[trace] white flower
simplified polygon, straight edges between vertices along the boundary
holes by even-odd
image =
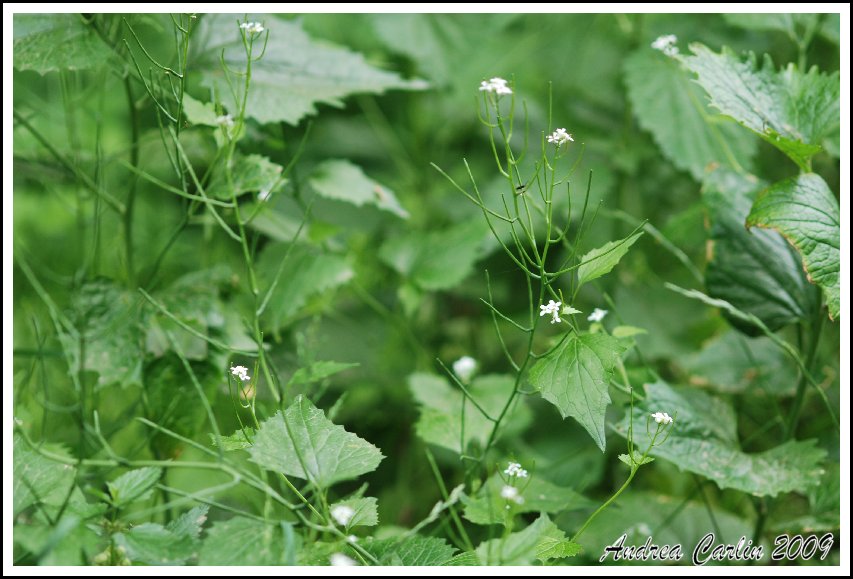
[[[240,24],[240,28],[251,34],[259,34],[264,31],[264,27],[261,23],[257,22],[245,22]]]
[[[493,92],[499,95],[512,94],[512,90],[507,85],[507,81],[504,79],[499,77],[495,77],[487,81],[482,81],[479,90],[482,91]]]
[[[215,122],[217,125],[229,128],[233,127],[234,123],[232,116],[229,114],[225,114],[216,117]]]
[[[465,383],[469,382],[476,370],[478,365],[475,359],[469,356],[464,356],[453,362],[453,370],[460,380]]]
[[[547,141],[557,145],[557,147],[570,141],[574,141],[572,135],[567,132],[565,128],[559,128],[547,137]]]
[[[654,419],[656,423],[661,424],[671,424],[673,421],[672,417],[669,416],[668,413],[662,412],[656,412],[651,415]]]
[[[516,487],[508,485],[504,485],[500,492],[500,496],[504,499],[508,501],[512,501],[518,504],[522,504],[524,500],[522,496],[521,497],[518,490]]]
[[[250,381],[250,377],[248,374],[248,369],[243,366],[232,366],[230,369],[231,373],[238,378],[243,381]]]
[[[540,305],[540,317],[548,314],[552,316],[551,324],[562,322],[559,316],[562,304],[561,302],[554,302],[554,300],[549,300],[549,303],[546,305]]]
[[[259,202],[263,202],[267,201],[270,197],[271,195],[271,191],[267,190],[260,190],[257,197]]]
[[[510,462],[503,473],[509,476],[515,476],[519,478],[528,478],[528,471],[522,468],[520,464],[515,462]]]
[[[340,525],[346,527],[350,522],[355,514],[355,510],[351,507],[347,505],[337,505],[331,509],[331,517]]]
[[[356,562],[349,557],[341,553],[333,553],[330,558],[330,564],[333,566],[355,566]]]
[[[678,47],[674,45],[677,41],[677,37],[672,34],[659,36],[656,40],[652,42],[651,47],[656,50],[663,52],[666,55],[671,57],[677,55],[679,51]]]
[[[593,312],[587,317],[588,321],[593,322],[600,322],[608,314],[608,310],[603,310],[599,308],[595,308]]]
[[[358,539],[358,537],[354,535],[348,535],[346,541],[352,544],[353,544],[357,543]]]

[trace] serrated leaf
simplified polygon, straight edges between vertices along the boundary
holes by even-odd
[[[252,446],[255,433],[254,429],[250,427],[245,427],[245,433],[241,430],[235,431],[232,435],[220,436],[222,450],[227,452],[229,451],[246,449]],[[217,445],[217,441],[216,437],[213,433],[209,433],[213,447]]]
[[[331,505],[331,510],[343,505],[350,508],[355,512],[346,526],[347,529],[358,526],[375,526],[379,523],[377,499],[373,497],[360,497],[339,501]]]
[[[81,364],[88,370],[93,370],[99,373],[97,387],[103,387],[117,383],[123,386],[140,382],[144,355],[143,334],[140,327],[141,303],[137,293],[124,290],[110,280],[102,279],[84,284],[71,298],[72,316],[80,333],[85,341],[84,358],[81,362],[79,342],[68,338],[63,339],[63,345],[73,361],[73,372],[78,372]]]
[[[390,89],[419,90],[427,87],[425,82],[404,80],[394,73],[381,70],[369,65],[361,55],[325,42],[313,41],[298,23],[254,14],[253,20],[263,21],[269,33],[264,57],[253,63],[251,81],[246,109],[247,116],[261,123],[284,122],[295,125],[304,117],[316,113],[318,103],[339,107],[343,105],[341,99],[353,94],[363,93],[380,94]],[[242,100],[242,81],[238,89],[237,102],[232,101],[232,92],[220,64],[220,54],[229,70],[242,72],[246,66],[246,53],[234,15],[207,14],[203,17],[195,33],[193,46],[198,52],[190,58],[202,69],[202,84],[213,89],[226,100],[229,110],[237,111]],[[262,38],[255,43],[255,56],[259,55],[266,39]]]
[[[266,157],[257,154],[245,155],[235,154],[231,171],[231,181],[228,180],[225,163],[218,163],[214,169],[206,192],[211,198],[232,201],[232,193],[238,197],[250,192],[255,192],[265,196],[279,189],[286,182],[282,176],[283,167],[271,161]]]
[[[280,530],[273,525],[253,519],[236,517],[226,521],[216,522],[208,532],[202,543],[199,553],[198,564],[202,566],[234,566],[257,565],[261,566],[282,564],[282,539]]]
[[[759,193],[746,220],[747,226],[775,230],[785,237],[797,250],[802,258],[803,266],[810,281],[822,289],[832,320],[840,315],[840,211],[838,203],[829,187],[819,175],[808,173],[775,184]]]
[[[650,454],[670,461],[683,470],[704,476],[714,481],[722,489],[731,488],[758,496],[773,496],[787,492],[804,492],[819,482],[823,470],[819,467],[827,452],[815,445],[815,441],[790,441],[765,452],[746,454],[739,449],[736,433],[734,414],[729,404],[719,399],[700,392],[682,389],[677,390],[663,383],[646,384],[646,399],[634,409],[634,444],[639,449],[647,448],[654,430],[646,431],[645,425],[651,412],[664,411],[674,416],[677,412],[677,419],[665,443],[652,449]],[[620,435],[625,436],[628,428],[627,417],[615,428]]]
[[[443,290],[455,287],[472,272],[475,262],[483,255],[485,242],[488,229],[483,221],[472,219],[454,225],[442,231],[435,231],[428,233],[417,231],[410,231],[400,237],[389,237],[380,249],[379,258],[421,289],[429,291]]]
[[[701,350],[681,358],[676,362],[688,372],[690,383],[699,386],[708,386],[718,391],[728,393],[739,393],[747,391],[763,391],[771,395],[790,395],[794,393],[797,369],[791,358],[787,355],[767,337],[749,338],[735,331],[727,331],[704,344]]]
[[[563,418],[570,416],[578,421],[587,431],[603,452],[605,448],[605,438],[604,421],[606,409],[610,403],[609,388],[610,378],[617,361],[626,346],[619,340],[608,335],[599,333],[582,335],[572,334],[551,352],[537,362],[530,370],[529,381],[541,394],[543,398],[556,406]]]
[[[748,232],[744,225],[754,199],[762,185],[755,180],[728,171],[720,170],[708,175],[703,188],[703,200],[711,222],[710,237],[713,242],[713,257],[707,268],[705,282],[709,294],[713,297],[725,300],[744,312],[755,315],[773,331],[801,319],[809,319],[816,306],[816,293],[805,277],[797,255],[779,233],[757,229]],[[728,316],[741,329],[752,331],[748,326]]]
[[[201,533],[202,527],[207,519],[208,505],[201,505],[191,509],[176,519],[173,520],[168,523],[166,529],[172,533],[179,537],[188,537],[193,539],[197,539]]]
[[[83,70],[105,64],[113,53],[112,49],[101,39],[94,27],[86,24],[81,14],[14,14],[13,19],[13,66],[20,70],[32,70],[43,75],[48,72],[64,70]]]
[[[163,469],[158,467],[143,467],[126,472],[108,484],[108,487],[113,506],[122,507],[137,501],[146,499],[162,476]]]
[[[134,562],[142,562],[153,565],[178,565],[182,564],[195,555],[198,541],[188,535],[179,535],[156,523],[145,523],[114,535],[114,539],[117,545],[124,548],[128,557]]]
[[[577,270],[578,274],[578,288],[589,281],[596,279],[610,272],[619,262],[629,249],[642,235],[644,231],[639,231],[621,240],[609,242],[599,248],[592,250],[581,258],[580,265]]]
[[[624,63],[626,88],[641,127],[651,133],[656,143],[666,157],[679,169],[689,171],[694,178],[701,181],[708,167],[712,165],[720,165],[733,168],[743,167],[749,170],[752,158],[756,153],[758,140],[750,135],[745,135],[737,124],[714,113],[704,103],[705,99],[701,88],[691,81],[676,60],[645,47],[630,56]]]
[[[291,385],[302,385],[315,383],[348,369],[359,366],[359,363],[345,363],[330,361],[319,361],[312,363],[309,367],[298,369],[292,376],[288,382]]]
[[[535,557],[543,562],[552,558],[561,558],[573,556],[580,552],[580,546],[568,540],[565,535],[546,515],[542,514],[530,525],[520,532],[513,533],[506,537],[485,541],[477,547],[476,552],[480,560],[485,565],[530,565]]]
[[[702,44],[695,43],[690,46],[693,55],[682,58],[686,66],[696,74],[698,83],[705,89],[711,98],[711,105],[739,122],[785,153],[803,169],[808,171],[811,157],[820,151],[823,139],[838,130],[840,119],[839,104],[840,84],[838,72],[830,75],[820,73],[815,66],[805,75],[792,64],[778,72],[767,54],[760,67],[753,55],[744,63],[726,48],[718,55]]]
[[[21,435],[15,434],[13,438],[13,509],[15,516],[28,507],[36,503],[41,503],[61,505],[64,501],[75,482],[76,471],[74,467],[49,460],[31,450]]]
[[[328,420],[322,410],[316,408],[308,399],[300,395],[283,414],[279,412],[262,424],[256,435],[254,444],[249,450],[252,460],[266,469],[305,479],[321,488],[326,488],[337,482],[352,479],[376,469],[384,457],[378,448]]]
[[[495,474],[482,486],[475,496],[464,499],[465,505],[464,517],[471,522],[482,525],[499,524],[509,526],[513,521],[515,514],[535,512],[554,513],[591,507],[592,503],[587,498],[570,488],[558,486],[534,474],[527,482],[523,480],[516,483],[522,503],[509,504],[499,493],[505,484],[499,475]],[[505,508],[509,505],[510,509]]]
[[[481,564],[480,560],[475,552],[462,552],[441,565],[444,566],[480,566]]]
[[[655,460],[654,458],[649,456],[643,457],[641,453],[635,451],[633,459],[627,454],[619,454],[618,459],[632,469],[636,466],[640,466],[651,463]]]
[[[481,447],[485,445],[494,425],[476,407],[469,399],[465,404],[464,421],[465,440],[461,441],[463,422],[463,404],[464,394],[458,389],[452,388],[444,378],[432,374],[416,373],[409,376],[409,387],[416,401],[420,406],[420,416],[416,425],[416,432],[426,442],[440,446],[461,454],[465,452],[470,444],[475,443]],[[513,377],[501,375],[477,376],[467,389],[480,406],[493,417],[499,414],[512,392],[514,385]],[[530,412],[526,405],[520,403],[506,415],[509,430],[503,430],[502,435],[506,436],[524,426],[530,420]]]
[[[345,284],[353,278],[355,272],[344,256],[320,253],[315,250],[300,246],[295,246],[287,257],[287,261],[283,265],[284,269],[263,317],[265,323],[275,329],[284,328],[307,302],[311,296]],[[277,243],[266,246],[258,259],[257,270],[263,292],[272,283],[287,253],[288,244]]]
[[[323,162],[316,167],[309,178],[309,185],[319,195],[326,198],[343,201],[357,206],[372,205],[382,210],[390,212],[404,219],[408,219],[409,214],[401,205],[392,191],[367,176],[360,167],[347,160],[336,159]]]
[[[360,544],[363,548],[379,560],[380,565],[417,566],[438,566],[447,564],[453,557],[456,550],[443,539],[432,537],[424,537],[415,535],[401,539],[396,538],[368,541]]]

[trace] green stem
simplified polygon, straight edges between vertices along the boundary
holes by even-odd
[[[135,284],[135,271],[134,267],[132,230],[133,226],[133,216],[138,180],[136,176],[130,180],[123,216],[125,239],[125,249],[128,286],[132,288]],[[128,75],[124,82],[130,118],[131,132],[130,164],[133,168],[138,169],[139,161],[140,122],[137,108],[135,104],[130,78]]]

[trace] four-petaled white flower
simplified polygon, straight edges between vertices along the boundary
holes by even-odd
[[[552,317],[551,323],[561,323],[560,315],[562,303],[560,302],[556,302],[553,300],[549,300],[549,303],[545,305],[540,305],[540,316],[551,315]]]
[[[503,473],[511,477],[514,476],[520,478],[528,478],[528,471],[522,468],[520,464],[515,462],[510,462]]]
[[[350,522],[355,514],[355,510],[351,507],[347,505],[337,505],[331,509],[331,517],[340,525],[346,527]]]
[[[469,382],[476,371],[478,366],[477,361],[473,358],[469,356],[464,356],[453,362],[453,371],[461,381],[466,383]]]
[[[355,561],[346,555],[341,553],[333,553],[330,558],[330,564],[333,566],[354,566],[358,564]]]
[[[651,43],[651,47],[656,50],[663,52],[666,55],[671,57],[677,55],[679,52],[679,48],[674,44],[678,41],[676,35],[671,34],[660,36]]]
[[[654,419],[656,423],[661,424],[665,424],[665,425],[673,423],[673,418],[669,416],[667,412],[656,412],[651,415]]]
[[[557,128],[552,134],[547,137],[547,141],[554,144],[558,147],[564,144],[574,140],[571,134],[567,133],[566,128]]]
[[[500,496],[505,500],[514,502],[518,504],[522,504],[524,502],[524,498],[520,495],[518,490],[516,487],[509,485],[504,485],[500,492]]]
[[[608,310],[603,310],[599,308],[595,308],[593,312],[587,317],[588,321],[593,322],[599,322],[608,314]]]
[[[240,28],[251,34],[259,34],[264,31],[264,27],[261,23],[257,22],[244,22],[240,24]]]
[[[216,117],[215,122],[217,125],[229,128],[233,127],[234,123],[232,116],[229,114],[225,114]]]
[[[504,79],[499,77],[495,77],[487,81],[482,81],[479,88],[480,91],[493,92],[499,95],[512,94],[512,90],[507,85],[507,81]]]
[[[232,366],[230,369],[231,373],[238,378],[243,381],[250,381],[250,377],[248,374],[248,369],[243,366]]]

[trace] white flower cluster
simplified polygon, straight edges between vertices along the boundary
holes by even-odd
[[[330,564],[333,566],[355,566],[357,565],[356,561],[355,561],[346,555],[341,553],[333,553],[330,558]]]
[[[477,369],[478,365],[476,360],[469,356],[464,356],[453,362],[453,371],[461,381],[466,383],[470,381]]]
[[[528,478],[528,471],[522,468],[520,464],[515,462],[510,462],[504,472],[507,476],[521,478]]]
[[[231,374],[243,381],[250,381],[250,377],[248,373],[248,369],[243,366],[233,366],[230,368]]]
[[[656,412],[651,415],[654,419],[656,423],[661,424],[667,425],[673,423],[673,418],[668,415],[668,413],[662,412]]]
[[[524,498],[520,494],[517,488],[513,486],[508,485],[504,485],[500,492],[500,496],[505,500],[514,502],[517,504],[523,504]]]
[[[331,517],[341,526],[346,527],[350,522],[355,514],[355,510],[351,507],[347,505],[337,505],[331,509]]]
[[[560,311],[562,304],[561,302],[556,302],[550,299],[548,305],[540,305],[540,316],[551,315],[552,317],[551,324],[558,323],[562,321],[560,317]]]
[[[571,134],[567,133],[566,128],[559,128],[547,137],[547,141],[554,144],[558,147],[564,144],[574,140]]]
[[[512,90],[507,85],[507,81],[504,79],[499,77],[495,77],[487,81],[482,81],[479,89],[480,91],[493,92],[499,95],[512,94]]]
[[[656,50],[663,52],[666,55],[671,57],[677,55],[679,52],[679,48],[674,44],[678,41],[676,35],[671,34],[658,37],[655,41],[652,42],[651,47]]]
[[[240,24],[240,28],[251,34],[260,34],[265,30],[263,25],[258,22],[244,22]]]
[[[234,121],[230,114],[225,114],[216,117],[215,122],[217,125],[229,128],[233,127]]]
[[[595,308],[593,312],[587,317],[588,321],[593,322],[600,322],[606,316],[608,312],[607,310],[603,310],[599,308]]]

